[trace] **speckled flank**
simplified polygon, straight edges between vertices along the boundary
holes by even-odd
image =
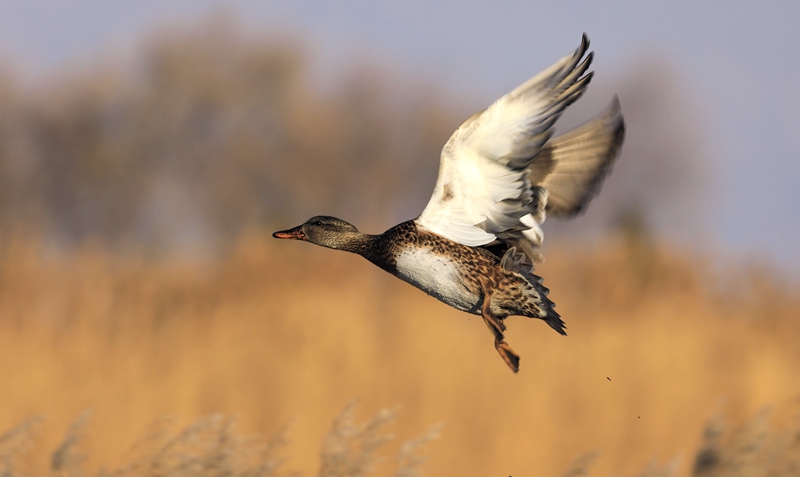
[[[466,246],[427,231],[412,221],[407,221],[388,230],[373,241],[369,250],[362,254],[371,261],[387,271],[453,307],[480,316],[483,299],[483,286],[492,289],[490,312],[501,321],[512,314],[542,319],[563,335],[563,323],[553,309],[554,304],[546,297],[548,290],[541,285],[541,279],[529,270],[505,270],[500,265],[500,258],[485,248]]]

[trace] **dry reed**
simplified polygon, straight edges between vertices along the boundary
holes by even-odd
[[[569,337],[559,337],[538,321],[510,318],[508,340],[522,356],[522,371],[515,377],[499,362],[481,320],[450,309],[356,257],[297,244],[278,242],[257,234],[244,238],[229,259],[202,264],[125,258],[90,244],[75,254],[53,255],[30,239],[11,240],[0,259],[0,428],[7,429],[29,417],[46,414],[49,422],[40,431],[32,461],[46,449],[56,449],[71,421],[84,409],[93,408],[91,431],[83,438],[80,454],[67,445],[58,462],[78,462],[88,473],[122,464],[125,446],[145,431],[146,424],[168,414],[183,420],[212,413],[237,416],[243,432],[267,435],[289,421],[295,441],[284,453],[293,468],[308,474],[318,469],[317,454],[329,419],[356,395],[368,410],[399,403],[404,413],[394,432],[404,441],[436,421],[447,424],[442,439],[430,445],[432,475],[555,475],[582,452],[597,448],[602,454],[593,471],[635,473],[649,461],[666,462],[701,445],[698,431],[708,416],[722,408],[736,421],[770,403],[782,403],[800,394],[800,350],[796,347],[798,298],[792,287],[767,272],[740,267],[720,273],[710,260],[656,244],[633,249],[616,240],[586,250],[574,247],[546,249],[548,261],[539,269],[569,327]],[[24,446],[32,424],[9,434],[15,446]],[[20,464],[0,452],[6,467]],[[684,458],[680,472],[688,471],[689,462]]]

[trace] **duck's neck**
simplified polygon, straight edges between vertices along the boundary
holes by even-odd
[[[371,235],[358,232],[352,232],[346,234],[338,241],[330,247],[335,249],[357,254],[371,260],[378,254],[377,248],[379,235]]]

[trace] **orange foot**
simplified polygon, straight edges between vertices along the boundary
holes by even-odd
[[[516,373],[519,371],[519,364],[520,358],[518,354],[513,351],[510,347],[504,340],[495,338],[495,347],[501,357],[513,372]]]

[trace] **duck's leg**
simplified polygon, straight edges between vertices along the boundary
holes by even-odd
[[[481,312],[483,318],[488,327],[493,333],[495,337],[495,347],[500,356],[514,373],[519,372],[519,365],[520,357],[510,347],[504,340],[503,332],[505,329],[503,322],[492,314],[490,308],[490,304],[493,292],[490,287],[482,282],[483,293],[484,297]]]

